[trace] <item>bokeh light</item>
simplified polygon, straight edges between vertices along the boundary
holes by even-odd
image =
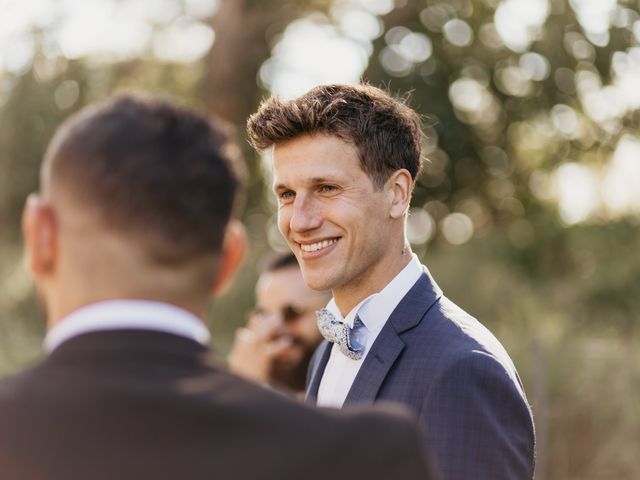
[[[443,27],[443,33],[445,38],[453,45],[460,47],[464,47],[468,46],[472,43],[474,35],[473,36],[473,31],[467,22],[459,19],[451,19]]]
[[[360,42],[344,35],[326,16],[316,14],[292,23],[286,28],[280,40],[273,48],[271,58],[262,65],[259,76],[261,83],[272,92],[286,98],[299,95],[319,84],[334,83],[357,83],[368,63],[368,48]]]
[[[514,51],[521,52],[527,49],[532,42],[540,36],[542,27],[546,19],[549,12],[549,4],[548,0],[506,0],[499,5],[495,13],[495,20],[496,30],[506,45]]]
[[[473,237],[474,229],[473,223],[467,215],[460,213],[451,213],[444,218],[441,223],[441,230],[444,237],[448,242],[454,245],[461,245],[469,241]]]
[[[559,204],[559,213],[563,220],[568,224],[574,224],[586,220],[595,210],[600,202],[599,195],[599,191],[596,177],[590,168],[575,162],[569,162],[560,166],[555,172],[554,177],[556,184],[556,193]]]
[[[5,0],[0,18],[0,71],[18,72],[29,66],[35,52],[32,31],[42,31],[42,49],[48,57],[61,55],[69,60],[90,57],[95,61],[115,61],[132,59],[147,55],[152,55],[162,60],[181,63],[191,63],[200,59],[210,48],[214,39],[214,31],[202,20],[215,13],[219,5],[218,0],[185,0],[183,4],[170,0],[130,0],[126,2],[115,2],[100,0],[68,0],[53,2],[46,0],[36,0],[25,2],[18,0]]]
[[[411,244],[418,245],[428,242],[434,235],[436,231],[436,228],[434,220],[428,212],[423,209],[415,208],[410,210],[407,225],[407,238]]]

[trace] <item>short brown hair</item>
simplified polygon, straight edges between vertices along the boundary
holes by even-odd
[[[247,126],[250,139],[254,148],[261,150],[305,134],[322,133],[336,136],[342,140],[355,146],[359,153],[361,165],[377,187],[381,188],[392,173],[403,168],[409,171],[414,181],[421,170],[421,123],[418,114],[401,101],[395,99],[385,91],[369,85],[349,85],[336,84],[316,87],[300,97],[286,101],[275,96],[263,102],[258,111],[249,118]]]
[[[93,209],[99,220],[123,233],[133,234],[140,239],[147,255],[156,263],[173,264],[190,261],[197,256],[220,253],[227,224],[232,214],[241,182],[229,150],[227,136],[219,126],[193,112],[163,100],[145,100],[124,94],[98,106],[88,107],[64,123],[51,142],[45,157],[45,168],[49,173],[51,183],[70,195],[80,204]]]
[[[288,251],[289,252],[279,253],[273,254],[267,258],[264,264],[263,272],[272,272],[287,268],[292,267],[300,268],[297,258],[292,252]]]

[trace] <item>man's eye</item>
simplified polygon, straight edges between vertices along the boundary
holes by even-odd
[[[287,200],[291,199],[295,197],[295,193],[292,191],[282,191],[279,195],[280,199],[285,200]]]
[[[333,192],[333,191],[337,190],[337,187],[333,185],[322,185],[320,188],[321,191],[327,193]]]

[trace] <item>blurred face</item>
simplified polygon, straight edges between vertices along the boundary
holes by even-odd
[[[275,327],[276,337],[288,339],[290,344],[277,358],[278,367],[286,370],[294,367],[303,360],[306,356],[310,356],[320,342],[321,337],[316,324],[315,311],[325,306],[328,300],[328,294],[310,289],[305,283],[299,268],[295,265],[262,274],[256,288],[256,311],[254,321],[271,322]]]
[[[389,241],[398,226],[389,215],[393,193],[385,186],[377,191],[370,178],[362,169],[356,148],[336,137],[325,135],[304,135],[275,146],[273,160],[274,190],[279,202],[278,219],[279,229],[299,261],[307,284],[317,290],[333,289],[335,297],[342,291],[355,289],[367,295],[373,286],[379,286],[381,278],[386,277],[385,268],[387,257],[393,253]]]

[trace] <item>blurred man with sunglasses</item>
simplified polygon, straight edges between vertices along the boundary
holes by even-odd
[[[322,339],[317,327],[315,312],[325,306],[331,296],[329,291],[316,291],[309,288],[304,281],[295,255],[288,253],[276,256],[268,262],[256,285],[256,308],[252,313],[246,326],[236,332],[235,340],[229,358],[229,364],[232,371],[254,381],[297,393],[304,393],[306,374],[310,360],[314,351]]]

